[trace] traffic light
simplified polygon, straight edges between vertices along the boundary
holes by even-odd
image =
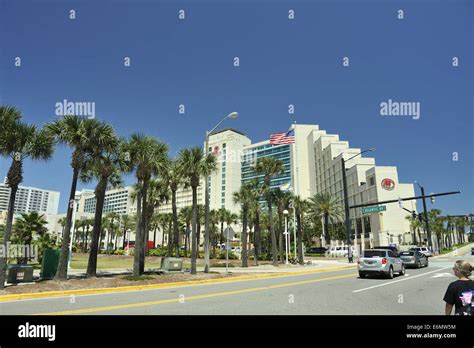
[[[430,200],[433,205],[435,202],[435,197],[430,197]]]
[[[421,212],[419,215],[418,213],[418,218],[420,222],[423,222],[423,217]]]
[[[414,219],[418,218],[417,217],[416,211],[412,211],[412,218]]]

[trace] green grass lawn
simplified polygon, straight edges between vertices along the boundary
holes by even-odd
[[[111,255],[99,254],[97,264],[97,269],[115,269],[113,268],[121,269],[119,268],[129,269],[133,268],[133,256],[119,255]],[[71,269],[86,269],[87,267],[89,254],[74,253],[72,258],[71,265]],[[147,257],[145,262],[146,268],[160,268],[161,264],[161,257]]]

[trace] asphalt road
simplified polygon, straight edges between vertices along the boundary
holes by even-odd
[[[364,315],[376,314],[403,315],[442,315],[444,311],[443,297],[448,284],[456,279],[451,270],[455,260],[460,258],[469,259],[474,263],[474,257],[469,254],[454,258],[431,259],[429,268],[415,269],[407,269],[406,276],[397,276],[392,280],[377,278],[359,279],[356,269],[351,269],[299,275],[292,275],[269,278],[187,286],[172,288],[82,296],[0,302],[0,314],[6,315],[51,314],[95,314],[116,315],[161,314],[174,315],[195,314],[193,315],[232,314],[278,314],[325,315],[337,314]]]

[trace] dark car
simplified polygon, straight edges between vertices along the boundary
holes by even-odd
[[[399,254],[399,255],[403,262],[406,267],[410,267],[408,266],[419,268],[424,267],[428,267],[429,264],[428,257],[424,254],[418,251],[408,250],[410,251],[404,251]]]
[[[328,249],[324,247],[314,247],[306,250],[306,254],[325,254]]]
[[[471,255],[474,255],[474,247],[471,247]]]
[[[390,250],[396,253],[400,252],[399,251],[397,247],[393,245],[389,245],[391,246],[378,246],[373,248],[376,249]]]

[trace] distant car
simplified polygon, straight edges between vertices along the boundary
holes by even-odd
[[[474,247],[471,247],[471,255],[474,255]]]
[[[428,267],[429,264],[428,257],[424,254],[418,251],[404,251],[399,254],[405,266],[405,267],[410,266],[418,268],[424,267]]]
[[[326,253],[327,254],[332,257],[347,257],[348,255],[348,247],[346,246],[334,246],[327,250]],[[354,246],[351,246],[352,252],[354,257],[358,257],[358,253]]]
[[[410,248],[409,251],[417,251],[422,253],[428,257],[431,257],[432,255],[431,251],[426,247],[413,247],[415,248]]]
[[[387,246],[377,246],[372,249],[379,249],[390,250],[396,253],[397,253],[399,252],[398,248],[394,245],[391,245]]]
[[[326,251],[326,255],[327,254],[332,257],[339,257],[342,251],[342,246],[333,246],[328,250]]]
[[[384,275],[390,279],[394,278],[394,273],[401,275],[405,275],[405,267],[402,260],[398,257],[396,253],[391,250],[381,249],[372,249],[368,250],[365,250],[362,257],[358,259],[358,269],[360,278],[364,278],[369,275]]]
[[[306,250],[306,253],[311,254],[325,254],[328,249],[324,247],[314,247]]]
[[[343,246],[340,252],[340,256],[344,257],[348,257],[348,248],[346,245],[344,248]],[[352,254],[353,257],[358,257],[358,252],[354,246],[351,246]]]

